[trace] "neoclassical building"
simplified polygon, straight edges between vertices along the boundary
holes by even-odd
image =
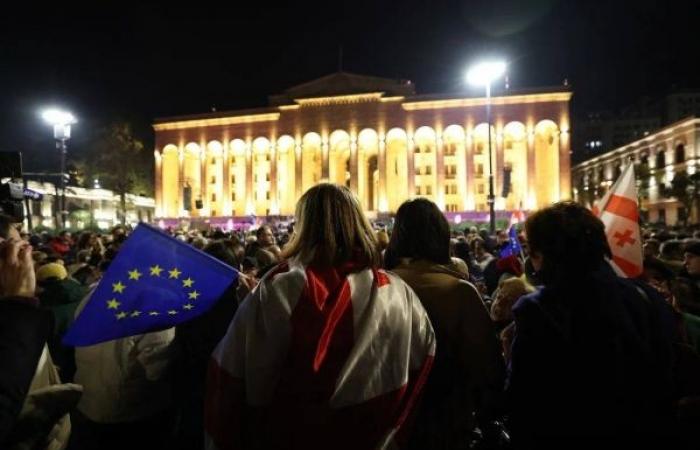
[[[664,196],[660,185],[670,185],[676,173],[685,172],[690,176],[698,170],[697,166],[700,162],[700,119],[692,116],[660,129],[651,134],[576,165],[572,170],[574,181],[574,196],[576,201],[590,206],[604,195],[620,174],[623,168],[630,162],[635,163],[639,195],[644,219],[654,223],[658,222],[673,225],[688,218],[696,222],[700,217],[699,211],[688,211],[677,199]]]
[[[164,218],[293,215],[296,200],[310,187],[324,180],[346,185],[357,194],[369,215],[394,212],[405,199],[421,196],[432,200],[447,212],[488,210],[488,133],[485,98],[438,95],[416,95],[412,82],[338,72],[291,88],[280,95],[270,96],[269,107],[157,119],[155,123],[156,194],[157,216]],[[492,152],[495,181],[496,205],[498,210],[533,209],[571,196],[570,165],[569,102],[572,94],[565,86],[560,88],[505,92],[492,97]]]

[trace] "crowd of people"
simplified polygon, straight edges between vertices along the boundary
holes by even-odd
[[[324,183],[308,190],[299,201],[292,226],[264,224],[249,232],[166,230],[173,236],[238,269],[240,276],[207,313],[175,327],[86,347],[63,346],[62,337],[81,311],[131,231],[120,225],[108,233],[86,232],[36,235],[22,231],[7,215],[0,218],[0,448],[96,449],[137,448],[385,448],[438,449],[568,447],[606,442],[629,445],[655,442],[673,448],[691,441],[700,418],[700,231],[643,228],[644,273],[637,279],[619,278],[606,262],[611,256],[603,224],[589,210],[567,201],[534,212],[517,228],[521,254],[500,255],[511,239],[506,229],[491,235],[484,229],[453,230],[434,202],[420,198],[404,202],[389,229],[373,227],[348,188]]]

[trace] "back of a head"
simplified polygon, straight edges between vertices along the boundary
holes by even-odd
[[[403,203],[399,208],[396,214],[394,227],[387,252],[390,256],[387,261],[387,268],[391,268],[398,264],[398,258],[406,258],[427,260],[439,264],[450,264],[450,230],[449,225],[443,214],[435,204],[429,200],[422,198],[418,198]]]
[[[236,268],[239,266],[239,262],[235,254],[229,248],[224,242],[220,241],[213,241],[215,242],[208,243],[203,249],[204,252],[229,265]]]
[[[683,259],[682,248],[683,250],[683,245],[682,241],[674,239],[670,239],[663,242],[661,244],[659,252],[662,259],[669,260],[681,261]]]
[[[322,183],[311,188],[303,194],[296,207],[295,220],[295,233],[283,252],[283,259],[298,258],[305,263],[316,263],[336,266],[351,261],[377,267],[381,262],[374,233],[362,210],[358,201],[352,192],[347,187],[326,183]]]
[[[610,249],[606,238],[604,225],[590,210],[576,203],[566,201],[557,203],[534,213],[527,220],[525,227],[531,254],[539,253],[543,258],[542,269],[538,272],[538,276],[545,285],[567,280],[576,280],[597,270],[607,257],[611,257]]]

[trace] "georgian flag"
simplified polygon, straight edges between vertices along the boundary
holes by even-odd
[[[381,270],[361,269],[349,265],[343,268],[311,267],[293,261],[278,266],[263,278],[257,287],[242,303],[225,336],[213,353],[209,369],[205,402],[205,430],[206,448],[212,450],[260,448],[293,449],[386,449],[404,447],[408,437],[408,429],[435,354],[435,336],[426,313],[413,291],[396,276]]]
[[[525,215],[523,211],[521,210],[517,210],[512,213],[509,222],[509,227],[513,228],[512,227],[517,224],[524,223],[526,219],[525,220]]]
[[[609,245],[613,255],[610,264],[620,276],[631,278],[641,275],[643,267],[642,245],[638,220],[639,216],[634,170],[634,164],[629,164],[607,193],[592,210],[604,223]]]

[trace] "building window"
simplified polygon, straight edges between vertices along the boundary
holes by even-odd
[[[428,185],[427,187],[426,185],[426,195],[430,196],[431,194],[432,196],[432,186]]]
[[[216,176],[212,176],[210,182],[212,184],[216,184]]]
[[[416,195],[422,195],[421,186],[416,186]]]
[[[482,184],[478,184],[477,187],[477,193],[480,194],[484,194],[484,185]]]
[[[211,201],[214,202],[216,201],[216,193],[212,193],[211,196]]]
[[[476,165],[476,174],[479,176],[483,176],[484,174],[484,168],[483,164],[480,163]]]
[[[476,154],[483,154],[484,150],[484,143],[482,142],[478,142],[476,146]]]
[[[236,200],[236,195],[235,191],[233,192],[232,192],[231,196],[231,200],[235,202]]]
[[[685,151],[684,144],[679,144],[676,146],[675,153],[675,164],[680,164],[684,162],[685,160]]]
[[[666,224],[666,212],[664,208],[660,208],[658,211],[658,223]]]
[[[210,160],[210,164],[213,165],[215,165],[216,161],[215,157],[212,157]]]
[[[268,200],[269,202],[270,198],[270,193],[268,190],[266,193],[266,200]]]
[[[236,179],[235,175],[232,175],[231,178],[231,184],[235,184],[234,185],[236,184]]]
[[[427,175],[431,175],[432,173],[432,166],[427,166],[426,169],[426,173]]]
[[[450,156],[452,156],[456,154],[456,144],[452,143],[450,143],[445,146],[445,155]]]
[[[448,194],[449,196],[450,192],[450,186],[446,185],[444,191],[445,189],[445,194]]]
[[[678,207],[677,212],[677,220],[680,222],[685,223],[688,218],[687,210],[686,208],[681,206],[682,207]]]
[[[270,174],[268,173],[266,173],[265,180],[267,182],[271,181],[270,180]]]
[[[661,150],[657,153],[656,158],[656,168],[662,168],[666,166],[665,153],[665,151]]]

